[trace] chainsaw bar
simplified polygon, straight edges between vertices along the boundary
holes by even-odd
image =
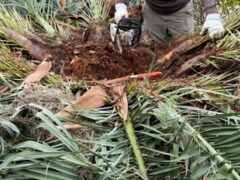
[[[116,36],[116,41],[119,51],[120,54],[124,53],[123,52],[123,48],[121,42],[121,41],[118,34]]]

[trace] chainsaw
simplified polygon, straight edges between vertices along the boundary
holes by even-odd
[[[119,52],[121,55],[123,51],[123,47],[127,47],[136,45],[140,40],[142,31],[141,26],[141,21],[133,18],[121,18],[118,23],[111,23],[110,26],[110,32],[111,38],[114,43],[115,41],[117,45],[119,50]]]

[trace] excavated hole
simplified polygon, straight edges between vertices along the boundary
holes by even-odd
[[[67,76],[71,76],[79,78],[79,79],[84,78],[88,80],[93,80],[112,79],[133,74],[144,73],[148,72],[151,65],[154,61],[156,57],[166,53],[167,51],[166,45],[160,45],[154,42],[148,43],[140,43],[132,47],[124,47],[122,55],[118,52],[118,48],[116,44],[112,43],[109,32],[109,29],[105,27],[106,29],[102,28],[99,33],[99,28],[95,28],[91,29],[87,36],[86,41],[76,40],[64,42],[57,46],[52,46],[50,50],[53,57],[53,71],[58,74],[61,74]]]
[[[119,54],[117,48],[110,42],[108,42],[101,44],[90,42],[83,44],[76,42],[67,42],[58,47],[55,47],[51,50],[54,58],[53,69],[54,73],[81,78],[100,80],[103,79],[111,79],[133,74],[148,72],[151,64],[153,64],[155,59],[155,51],[160,54],[161,48],[157,49],[154,45],[148,47],[140,45],[136,47],[128,47],[124,48],[123,54]]]

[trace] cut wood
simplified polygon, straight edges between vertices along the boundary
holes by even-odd
[[[46,60],[51,58],[52,56],[49,50],[49,49],[43,47],[39,44],[34,43],[30,40],[24,36],[16,32],[11,29],[6,28],[2,27],[1,26],[1,30],[5,33],[12,38],[21,46],[27,51],[28,51],[31,56],[36,59],[41,61]]]
[[[169,52],[164,56],[163,57],[158,59],[157,62],[163,69],[168,69],[176,59],[177,59],[182,55],[185,53],[189,52],[191,50],[200,46],[208,41],[209,39],[199,36],[197,36],[193,38],[185,41],[179,44],[179,45]]]
[[[204,60],[205,59],[206,59],[208,54],[206,53],[204,54],[203,54],[196,56],[193,58],[184,63],[177,71],[175,74],[177,76],[181,75],[189,70],[200,61]]]
[[[74,116],[71,112],[77,109],[80,109],[87,110],[99,108],[105,105],[110,103],[110,99],[106,90],[99,86],[95,86],[97,87],[92,87],[91,89],[81,96],[76,100],[59,112],[56,115],[60,118],[68,120],[72,120],[74,117]]]
[[[22,84],[24,88],[31,88],[34,83],[36,83],[40,82],[41,79],[48,75],[50,70],[51,70],[52,64],[51,62],[43,61],[41,63],[33,73],[28,76],[27,77],[23,82],[23,84]]]

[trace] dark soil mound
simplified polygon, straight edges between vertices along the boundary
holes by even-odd
[[[110,79],[133,74],[148,72],[151,65],[155,59],[155,54],[163,53],[163,48],[156,44],[147,46],[139,45],[136,47],[125,47],[123,53],[124,54],[119,54],[118,49],[110,42],[105,42],[101,44],[92,42],[83,43],[74,41],[76,42],[66,42],[59,46],[51,49],[54,61],[53,65],[53,69],[56,73],[61,74],[74,76],[79,78],[94,79],[98,80],[103,79]]]

